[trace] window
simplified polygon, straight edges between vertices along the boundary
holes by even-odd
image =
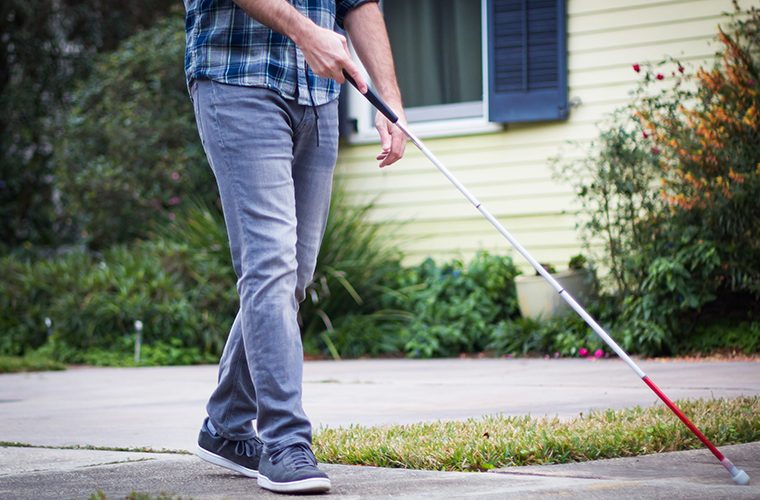
[[[386,20],[407,118],[420,136],[451,135],[501,129],[501,123],[559,119],[567,117],[565,0],[382,0],[381,5]],[[374,111],[358,92],[351,90],[344,96],[343,132],[353,141],[375,140]]]
[[[383,0],[383,10],[394,55],[399,83],[407,111],[407,118],[411,122],[467,117],[479,117],[483,115],[483,77],[481,16],[482,0]]]

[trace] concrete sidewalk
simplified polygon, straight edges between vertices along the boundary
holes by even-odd
[[[760,499],[760,485],[736,486],[710,453],[704,450],[691,451],[575,464],[534,467],[516,467],[490,473],[439,472],[330,465],[322,466],[331,477],[333,488],[329,497],[341,499],[402,498],[423,498],[616,499]],[[160,454],[136,454],[90,451],[1,448],[0,464],[31,459],[41,468],[52,464],[47,470],[8,474],[0,471],[0,498],[21,500],[86,499],[100,490],[110,499],[124,498],[132,492],[158,494],[163,492],[184,498],[207,499],[284,498],[258,488],[254,480],[230,473],[191,456]],[[760,477],[760,442],[747,445],[729,446],[723,449],[754,478]]]
[[[0,441],[50,446],[54,449],[18,447],[0,448],[0,498],[86,498],[101,489],[111,498],[121,498],[133,491],[211,498],[267,497],[251,480],[229,474],[187,455],[55,449],[68,445],[191,450],[204,412],[203,405],[216,380],[215,366],[131,369],[74,368],[68,371],[0,376]],[[594,409],[660,404],[649,390],[620,360],[486,360],[383,360],[306,363],[304,386],[304,405],[316,425],[376,424],[476,417],[488,414],[573,416]],[[325,466],[333,480],[335,495],[344,498],[403,497],[485,497],[656,498],[760,498],[758,486],[736,487],[709,451],[699,451],[569,465],[517,468],[485,474],[427,472],[339,466]],[[760,362],[642,362],[641,367],[672,399],[685,398],[760,395]],[[760,443],[726,448],[727,455],[752,477],[760,478]]]

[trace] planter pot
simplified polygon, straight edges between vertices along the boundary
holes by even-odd
[[[552,286],[542,276],[516,276],[515,281],[518,303],[522,316],[534,319],[549,319],[571,311],[569,307]],[[569,270],[551,274],[570,295],[582,304],[591,296],[592,288],[592,282],[589,270]]]

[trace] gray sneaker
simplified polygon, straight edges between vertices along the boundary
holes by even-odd
[[[263,443],[256,437],[247,440],[235,441],[226,439],[216,434],[212,434],[208,428],[206,418],[199,434],[196,455],[202,459],[216,465],[221,466],[249,477],[256,478],[258,474],[258,470],[263,447]]]
[[[331,484],[327,475],[317,467],[317,461],[309,446],[305,444],[296,444],[282,449],[270,456],[266,450],[262,455],[257,482],[260,487],[272,491],[282,493],[321,493],[329,491]]]

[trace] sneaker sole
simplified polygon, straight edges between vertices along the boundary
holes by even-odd
[[[259,474],[257,481],[258,485],[263,488],[272,491],[282,493],[323,493],[329,491],[331,487],[330,478],[311,478],[289,482],[275,482],[263,475]]]
[[[199,446],[196,448],[196,456],[210,463],[223,467],[251,478],[258,478],[258,470],[249,469],[221,456],[215,454]]]

